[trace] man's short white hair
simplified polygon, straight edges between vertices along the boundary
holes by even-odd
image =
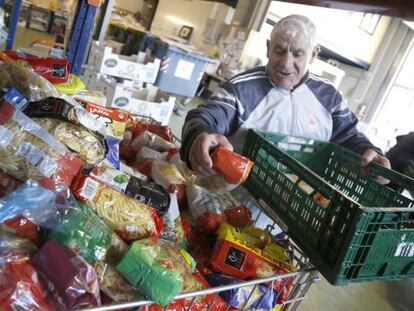
[[[317,46],[316,26],[308,17],[301,15],[293,14],[295,15],[290,15],[283,18],[275,24],[271,33],[270,40],[273,40],[275,33],[285,30],[298,29],[302,30],[304,34],[309,40],[312,49]]]

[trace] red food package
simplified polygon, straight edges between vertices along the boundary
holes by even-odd
[[[9,228],[18,236],[29,239],[30,240],[36,244],[39,242],[40,236],[40,228],[36,225],[24,217],[23,216],[19,216],[14,218],[13,218],[4,222],[5,225]]]
[[[236,153],[222,147],[218,147],[211,155],[213,163],[213,168],[222,175],[227,183],[234,184],[240,184],[246,180],[254,164],[253,162],[246,158]]]
[[[173,142],[173,135],[171,129],[167,126],[163,126],[159,124],[146,122],[145,120],[132,120],[133,125],[129,128],[133,133],[134,137],[138,136],[138,135],[147,130],[159,136],[165,140],[169,142]]]
[[[67,60],[48,57],[42,58],[30,54],[24,53],[19,53],[15,51],[5,51],[4,53],[11,59],[31,68],[36,74],[38,74],[51,82],[55,84],[65,83],[69,82],[70,66]]]
[[[131,168],[132,167],[136,169],[141,173],[145,175],[146,177],[151,178],[152,178],[152,168],[154,160],[150,159],[148,159],[142,162],[135,162],[131,164]]]
[[[92,208],[105,222],[109,224],[116,233],[124,240],[131,241],[147,238],[157,238],[162,230],[163,226],[163,222],[156,213],[155,209],[110,187],[109,187],[89,176],[80,174],[75,179],[72,184],[71,189],[77,199],[81,200]]]
[[[227,224],[223,224],[218,231],[218,239],[215,246],[211,260],[211,265],[214,270],[240,279],[264,278],[293,271],[294,269],[290,264],[291,259],[283,247],[273,244],[267,245],[262,249],[253,245],[249,236],[245,233],[236,231],[235,228]]]
[[[133,137],[131,144],[132,149],[136,151],[140,151],[141,148],[145,146],[153,149],[159,151],[167,151],[177,147],[172,143],[170,142],[165,140],[159,136],[153,133],[148,131],[144,131],[138,135]]]
[[[53,288],[59,299],[63,300],[67,308],[71,309],[78,308],[85,308],[101,305],[98,281],[97,275],[91,266],[79,256],[74,253],[69,249],[59,244],[55,241],[48,241],[43,246],[34,256],[31,261],[32,264],[44,280],[49,283],[50,288]]]
[[[18,186],[22,184],[22,182],[13,177],[1,170],[0,171],[0,198],[15,190]]]
[[[28,261],[19,261],[6,264],[0,267],[0,309],[5,311],[26,310],[41,311],[54,310],[57,308],[53,305],[53,301],[47,297],[47,292],[42,284],[41,284],[37,273]]]

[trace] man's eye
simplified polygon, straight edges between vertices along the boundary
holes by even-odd
[[[285,51],[281,48],[274,48],[274,52],[278,53],[279,54],[283,54],[284,52]]]
[[[302,57],[304,54],[304,52],[300,52],[302,51],[298,52],[295,52],[293,53],[294,57],[299,58],[297,57]]]

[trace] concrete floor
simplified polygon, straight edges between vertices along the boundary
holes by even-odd
[[[39,39],[43,39],[49,41],[54,42],[54,35],[44,32],[27,28],[24,27],[19,25],[18,29],[17,30],[13,48],[15,50],[20,47],[21,48],[28,48],[33,41]],[[5,49],[5,44],[0,44],[0,49],[3,50]]]

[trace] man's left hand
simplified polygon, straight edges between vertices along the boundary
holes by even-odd
[[[373,160],[379,164],[388,169],[392,168],[391,167],[390,161],[385,157],[381,155],[374,150],[372,149],[368,149],[362,156],[361,165],[363,168],[370,164]],[[376,175],[374,178],[377,182],[383,185],[388,184],[389,180],[381,176]]]

